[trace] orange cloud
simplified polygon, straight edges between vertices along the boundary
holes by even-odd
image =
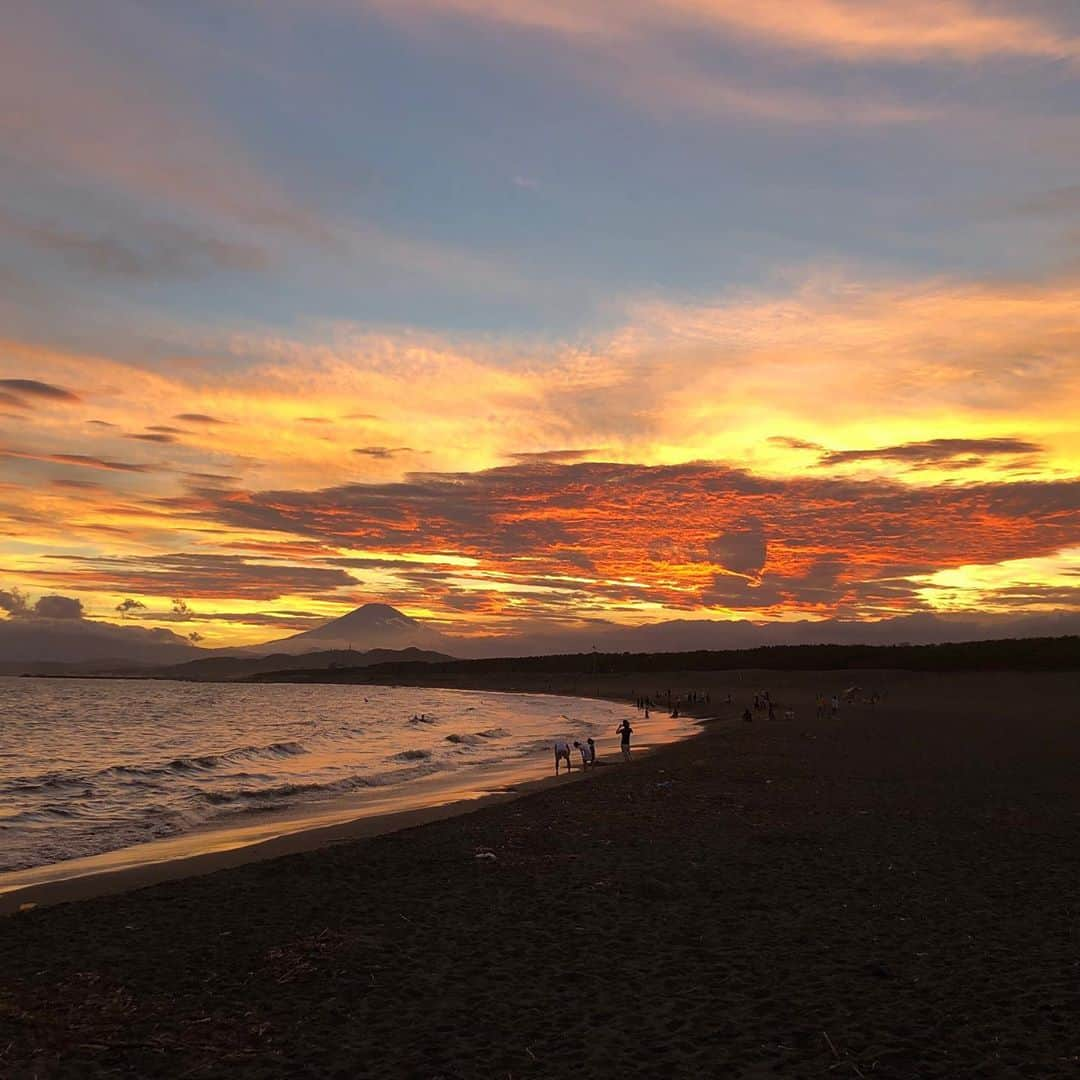
[[[576,613],[632,621],[685,611],[746,612],[769,618],[851,612],[863,618],[931,603],[916,579],[978,560],[983,566],[1053,556],[1079,534],[1072,486],[1080,472],[1080,320],[1072,280],[1020,285],[932,281],[859,284],[836,274],[814,274],[784,293],[736,295],[706,305],[636,304],[621,328],[575,344],[467,341],[339,326],[310,330],[310,341],[245,334],[206,344],[204,359],[157,370],[10,341],[0,349],[0,377],[66,388],[74,400],[35,399],[33,426],[11,419],[4,434],[5,485],[0,491],[0,555],[13,582],[78,588],[88,610],[100,610],[129,571],[146,591],[157,582],[142,560],[277,550],[284,564],[350,570],[332,560],[361,558],[357,587],[325,577],[307,597],[281,594],[289,610],[333,613],[363,593],[476,626]],[[225,574],[215,599],[220,607],[231,586]],[[138,433],[168,436],[169,443],[129,438]],[[243,627],[234,621],[220,631],[235,640]],[[89,571],[114,558],[108,575]],[[736,468],[686,463],[735,462]]]
[[[693,29],[731,34],[771,47],[793,48],[843,59],[882,58],[914,60],[938,56],[969,61],[997,55],[1059,58],[1080,56],[1080,37],[1020,7],[992,12],[962,0],[800,0],[797,11],[787,6],[739,3],[735,0],[629,0],[616,6],[597,0],[392,0],[375,0],[370,4],[401,16],[405,13],[448,16],[492,22],[584,40],[633,38],[666,30]]]
[[[11,428],[4,441],[9,452],[48,462],[62,455],[125,463],[180,479],[233,478],[249,482],[271,470],[284,487],[398,476],[421,461],[432,470],[477,469],[520,455],[547,454],[569,447],[603,447],[579,454],[619,461],[678,462],[696,458],[743,461],[780,476],[813,462],[799,444],[814,444],[832,455],[827,464],[902,474],[911,482],[934,482],[962,468],[968,481],[1024,469],[1038,476],[1080,470],[1080,440],[1073,421],[1080,406],[1080,319],[1073,280],[1021,285],[935,281],[859,284],[837,274],[816,274],[784,293],[735,295],[709,305],[637,304],[622,327],[585,343],[475,342],[342,326],[311,329],[312,342],[247,334],[205,344],[205,359],[154,371],[94,355],[78,356],[12,341],[4,342],[0,372],[17,380],[31,373],[78,392],[83,402],[35,409],[34,428]],[[953,445],[948,440],[1013,446],[1015,454],[932,454],[915,463],[911,450],[880,453],[883,448]],[[1038,445],[1038,459],[1020,454],[1024,442]]]

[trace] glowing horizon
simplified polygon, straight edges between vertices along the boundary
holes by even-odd
[[[95,16],[59,0],[14,14],[0,51],[0,85],[13,105],[0,120],[0,617],[30,618],[41,595],[80,602],[50,611],[197,633],[204,645],[249,644],[308,628],[368,601],[386,602],[455,634],[484,635],[685,618],[878,620],[921,612],[1010,616],[1080,609],[1080,188],[1075,184],[1080,15],[1067,4],[811,0],[793,22],[781,6],[686,0],[674,4],[461,0],[227,2],[165,13],[109,0]]]

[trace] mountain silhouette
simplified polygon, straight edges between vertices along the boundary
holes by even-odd
[[[381,603],[367,603],[347,614],[316,628],[251,648],[247,651],[299,653],[317,650],[340,649],[363,651],[374,649],[400,649],[412,647],[447,651],[445,647],[451,640],[439,632],[408,616],[389,605]]]

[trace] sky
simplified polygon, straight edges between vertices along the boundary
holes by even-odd
[[[251,643],[309,628],[367,601],[385,601],[452,634],[487,635],[693,619],[876,621],[921,613],[1017,616],[1080,609],[1080,11],[1072,0],[800,0],[798,5],[727,0],[299,0],[40,0],[7,13],[0,58],[0,618],[87,618],[171,629],[213,647]]]

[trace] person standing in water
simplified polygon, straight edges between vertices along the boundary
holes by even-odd
[[[630,740],[633,730],[627,718],[623,720],[615,732],[621,736],[621,751],[624,760],[630,761]]]

